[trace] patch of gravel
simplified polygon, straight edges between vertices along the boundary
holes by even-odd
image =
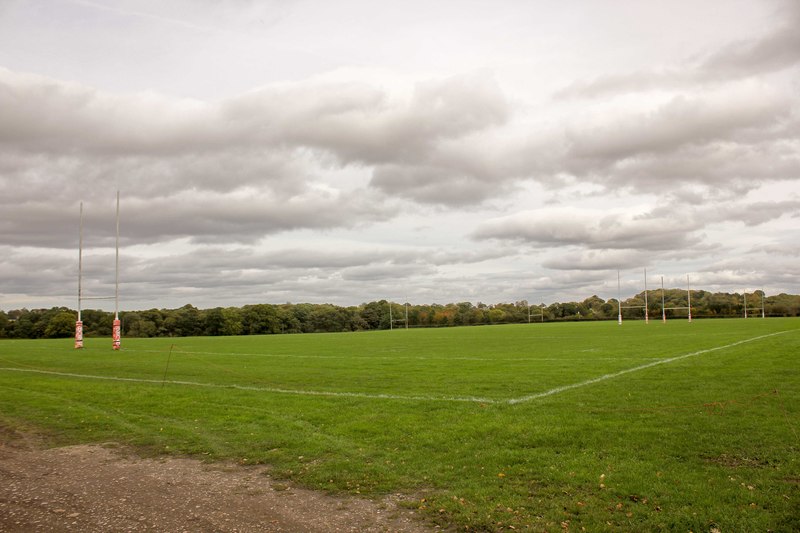
[[[209,464],[186,458],[140,458],[124,448],[114,446],[81,445],[47,449],[34,437],[0,428],[0,532],[106,532],[110,531],[231,532],[406,532],[421,533],[442,530],[423,522],[415,511],[398,506],[399,497],[389,497],[379,501],[330,495],[300,488],[270,479],[267,467],[215,463]]]

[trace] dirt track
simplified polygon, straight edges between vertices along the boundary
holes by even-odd
[[[47,449],[36,438],[11,432],[0,427],[0,532],[59,531],[106,532],[110,531],[231,532],[269,531],[276,532],[428,532],[439,530],[421,522],[414,511],[398,507],[393,497],[379,502],[361,499],[338,497],[296,488],[270,479],[267,468],[205,463],[184,458],[142,459],[118,447],[81,445]]]

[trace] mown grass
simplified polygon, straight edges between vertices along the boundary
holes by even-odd
[[[317,489],[373,495],[400,491],[434,520],[467,530],[606,531],[800,531],[800,370],[800,323],[797,319],[737,320],[653,322],[547,324],[333,334],[220,338],[124,339],[123,352],[111,352],[109,339],[87,339],[85,351],[74,352],[69,341],[0,341],[0,422],[47,433],[57,443],[115,441],[136,446],[144,453],[190,454],[209,459],[272,464],[275,474]],[[607,375],[614,377],[519,403],[507,402]],[[696,355],[620,374],[652,362],[692,354]],[[98,379],[76,375],[123,378],[133,381]],[[41,374],[41,370],[75,375]]]

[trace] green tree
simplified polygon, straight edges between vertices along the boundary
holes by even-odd
[[[175,324],[175,332],[176,336],[195,336],[202,334],[203,324],[201,315],[198,309],[190,304],[187,304],[174,312]]]
[[[224,323],[225,319],[223,313],[222,307],[217,307],[206,311],[204,321],[205,325],[204,330],[204,334],[210,336],[219,336],[224,335]]]
[[[49,319],[43,335],[48,338],[65,338],[72,337],[75,333],[76,316],[71,312],[67,311],[60,311]]]
[[[143,338],[152,337],[157,335],[157,328],[155,323],[151,320],[147,319],[143,313],[133,312],[135,313],[125,313],[121,315],[121,318],[124,329],[124,335],[132,337],[136,337]]]
[[[370,302],[361,306],[359,312],[360,317],[365,325],[365,329],[379,329],[383,327],[384,321],[384,315],[388,313],[387,303],[385,299],[380,301]]]
[[[504,322],[506,317],[506,313],[500,308],[495,307],[490,309],[488,313],[488,319],[489,323],[493,324],[502,323]]]
[[[105,337],[110,336],[112,331],[113,315],[112,313],[94,309],[86,309],[81,312],[84,329],[84,336],[89,337]]]
[[[4,338],[8,336],[8,334],[10,327],[10,322],[7,313],[3,311],[0,311],[0,338]]]
[[[280,333],[282,330],[282,326],[278,311],[275,306],[263,304],[245,306],[242,310],[241,315],[242,327],[243,333],[252,335],[261,334],[269,334]]]
[[[240,310],[234,307],[230,307],[222,310],[223,326],[222,334],[230,336],[242,334],[243,329]]]
[[[26,310],[21,314],[20,314],[14,323],[14,337],[32,339],[41,337],[37,323],[37,318],[35,314]]]

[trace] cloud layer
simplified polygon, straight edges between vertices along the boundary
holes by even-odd
[[[539,12],[521,2],[504,11],[472,4],[447,26],[399,12],[386,19],[371,4],[349,1],[333,12],[323,6],[223,6],[118,2],[59,2],[58,25],[39,20],[42,4],[11,3],[0,17],[0,307],[70,303],[74,285],[79,203],[83,202],[88,286],[98,292],[108,291],[108,257],[114,242],[114,194],[122,191],[123,280],[130,305],[305,300],[351,303],[383,297],[491,301],[602,292],[617,268],[655,267],[677,279],[693,271],[707,284],[760,283],[789,291],[797,257],[790,244],[800,233],[800,69],[799,10],[795,2],[769,2],[724,15],[729,27],[710,16],[706,31],[683,35],[686,49],[677,52],[669,33],[685,31],[681,18],[695,9],[690,2],[676,2],[674,15],[648,6],[620,4],[607,13],[593,12],[591,24],[558,2],[543,2]],[[635,13],[643,28],[663,26],[665,35],[646,42],[616,21]],[[74,58],[54,61],[34,47],[59,39]],[[110,78],[108,66],[123,58],[131,66]],[[341,31],[328,40],[332,16]],[[705,11],[697,11],[693,19],[700,28]],[[215,97],[202,96],[205,86],[214,87]],[[141,57],[131,43],[145,42]],[[374,27],[355,22],[373,16]]]

